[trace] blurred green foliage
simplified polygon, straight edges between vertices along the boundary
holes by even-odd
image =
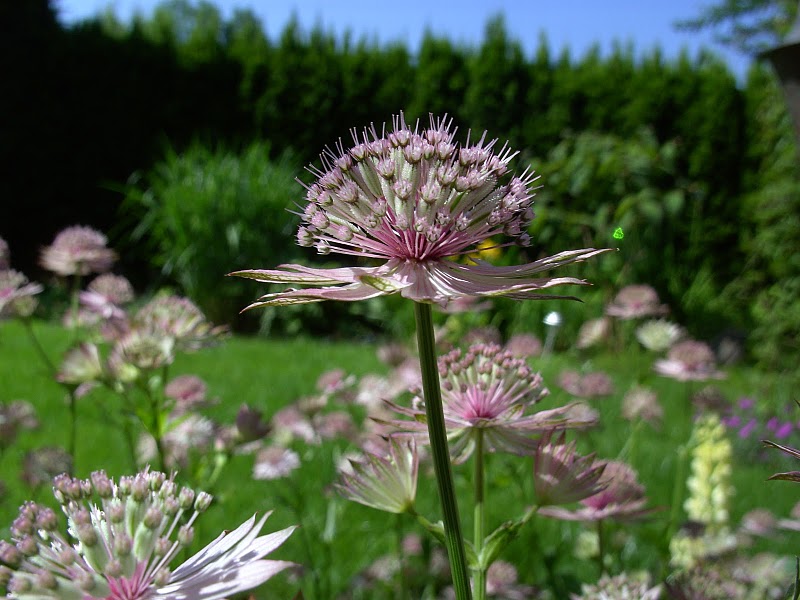
[[[349,141],[351,128],[382,123],[404,108],[409,119],[447,112],[459,127],[459,137],[485,130],[521,151],[517,169],[533,162],[544,174],[533,253],[507,253],[506,260],[538,257],[574,245],[615,245],[621,251],[588,267],[605,295],[625,282],[652,283],[695,335],[707,336],[733,326],[750,335],[750,350],[767,364],[783,366],[785,357],[796,356],[800,313],[797,302],[798,172],[795,143],[773,75],[757,64],[746,82],[737,82],[724,64],[708,51],[667,60],[658,49],[636,54],[631,46],[620,45],[604,56],[597,47],[577,59],[565,51],[555,56],[544,37],[534,54],[527,57],[499,17],[487,22],[483,41],[476,47],[461,46],[427,32],[415,56],[405,46],[335,35],[318,26],[307,32],[294,20],[273,40],[253,11],[239,9],[227,18],[210,1],[168,0],[151,15],[140,14],[124,24],[110,11],[68,28],[58,24],[56,3],[44,0],[4,5],[4,19],[18,26],[0,40],[0,54],[8,61],[6,94],[0,95],[0,114],[15,115],[5,125],[0,164],[7,165],[1,184],[0,233],[11,245],[15,266],[33,277],[36,253],[62,227],[81,222],[112,233],[112,243],[122,250],[121,266],[140,288],[154,278],[149,259],[128,244],[128,228],[115,226],[122,197],[116,184],[160,161],[166,140],[176,156],[197,146],[242,148],[257,140],[270,140],[264,157],[278,164],[289,149],[300,164],[312,161],[326,145]],[[285,234],[291,222],[283,208],[303,198],[297,185],[273,218],[248,222],[265,239]],[[209,278],[242,265],[223,262],[236,254],[218,254]],[[187,264],[188,256],[159,259],[158,269]],[[213,225],[221,244],[228,244],[225,219]],[[254,266],[276,264],[264,249]],[[13,60],[21,47],[27,48],[24,61]],[[610,237],[621,226],[624,240]]]
[[[171,282],[178,284],[201,308],[212,321],[224,323],[255,298],[258,287],[240,278],[223,278],[230,271],[286,262],[296,256],[300,250],[293,242],[296,220],[289,211],[297,195],[299,185],[295,182],[296,165],[288,154],[271,161],[268,143],[253,143],[238,154],[221,149],[212,151],[195,144],[181,154],[169,149],[165,158],[146,174],[135,176],[129,189],[125,211],[136,223],[131,235],[144,259],[148,259]]]

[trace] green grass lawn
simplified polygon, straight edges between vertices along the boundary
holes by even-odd
[[[332,492],[336,459],[349,448],[347,441],[335,440],[316,446],[295,445],[303,465],[288,478],[276,481],[254,481],[251,476],[253,456],[234,456],[213,489],[217,501],[200,521],[196,544],[204,543],[224,528],[231,529],[255,512],[275,509],[267,527],[270,531],[295,523],[302,526],[273,556],[305,565],[303,574],[276,576],[255,597],[290,597],[301,587],[307,599],[383,597],[376,592],[345,591],[353,577],[379,556],[391,551],[402,534],[421,531],[415,522],[343,501]],[[581,355],[570,352],[532,361],[552,392],[544,405],[559,405],[572,399],[556,385],[561,369],[603,370],[611,374],[616,390],[613,396],[589,401],[601,414],[600,426],[578,436],[580,448],[604,458],[623,458],[634,466],[647,489],[651,505],[662,509],[643,523],[609,527],[615,569],[649,568],[656,576],[664,576],[668,552],[667,530],[671,515],[683,519],[682,510],[672,511],[673,498],[681,498],[688,464],[681,466],[680,449],[689,439],[692,426],[691,392],[702,386],[659,378],[650,372],[653,356],[633,347],[620,354]],[[219,422],[231,423],[243,402],[264,411],[267,418],[280,408],[315,392],[316,379],[334,367],[358,376],[387,369],[376,357],[374,345],[299,339],[230,338],[215,347],[178,357],[169,374],[196,373],[207,382],[210,396],[221,400],[206,413]],[[18,505],[26,499],[49,501],[49,489],[31,490],[19,481],[23,453],[38,447],[67,444],[68,407],[63,388],[56,384],[37,355],[20,322],[4,322],[0,324],[0,401],[27,400],[34,404],[41,422],[39,429],[24,433],[3,452],[0,473],[7,489],[0,505],[0,523],[10,524]],[[500,557],[515,563],[524,582],[550,586],[559,598],[576,589],[577,582],[597,579],[597,565],[574,557],[574,546],[583,526],[536,518]],[[754,508],[766,508],[785,518],[800,496],[800,487],[784,482],[764,482],[775,471],[796,468],[777,453],[761,453],[756,439],[738,444],[732,479],[737,493],[731,500],[732,523]],[[114,420],[118,401],[109,391],[97,390],[79,402],[76,467],[79,477],[101,468],[116,476],[132,471]],[[501,455],[489,456],[487,508],[489,529],[520,513],[532,501],[531,460]],[[779,380],[739,366],[718,386],[729,400],[749,395],[764,403],[788,403],[792,393]],[[637,380],[656,389],[666,415],[660,428],[644,424],[635,427],[621,417],[620,398]],[[37,321],[32,325],[47,354],[57,364],[70,341],[70,333],[55,325]],[[470,462],[455,469],[466,534],[471,537]],[[419,486],[419,512],[438,518],[435,485],[427,467],[423,466]],[[790,555],[798,546],[797,534],[784,534],[775,540],[755,544],[753,551],[767,549]]]

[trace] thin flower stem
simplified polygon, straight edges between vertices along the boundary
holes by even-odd
[[[42,360],[42,361],[53,376],[57,375],[57,369],[54,364],[50,359],[42,346],[33,330],[32,321],[30,317],[26,317],[21,319],[32,343],[32,344]]]
[[[429,437],[434,468],[440,500],[442,505],[445,536],[448,555],[457,600],[471,600],[471,592],[465,551],[452,475],[444,418],[436,355],[431,305],[422,303],[414,302],[418,346]]]
[[[479,427],[476,432],[474,487],[474,543],[475,551],[479,556],[483,548],[485,525],[484,496],[485,491],[484,474],[484,445],[483,432]],[[476,600],[486,600],[486,569],[481,566],[475,570],[475,580],[474,591]]]
[[[70,386],[69,397],[69,411],[70,419],[69,428],[68,453],[72,459],[72,471],[76,472],[76,461],[77,419],[77,407],[76,388]]]
[[[603,520],[599,519],[597,522],[598,550],[598,563],[600,575],[601,577],[605,572],[605,563],[604,559],[605,549],[605,537],[603,524]]]

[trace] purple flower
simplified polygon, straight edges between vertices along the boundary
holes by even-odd
[[[594,256],[606,250],[585,249],[565,252],[524,265],[497,267],[475,258],[475,264],[460,264],[457,259],[474,251],[477,246],[494,235],[507,234],[525,244],[530,241],[526,230],[534,216],[532,205],[534,174],[528,170],[500,185],[500,179],[508,173],[508,164],[516,154],[505,145],[495,154],[497,140],[487,141],[484,134],[477,142],[461,147],[455,142],[450,120],[431,117],[429,129],[408,128],[402,115],[394,118],[391,134],[380,136],[374,126],[365,131],[360,139],[353,131],[355,146],[347,151],[339,144],[336,153],[328,149],[321,157],[324,170],[313,170],[319,179],[307,188],[306,202],[296,240],[301,246],[315,247],[320,254],[336,253],[383,261],[380,265],[323,269],[293,264],[280,266],[274,270],[244,270],[231,274],[264,282],[313,286],[265,295],[249,307],[316,302],[324,300],[356,301],[396,293],[412,300],[446,305],[451,301],[473,296],[508,296],[515,299],[542,298],[545,289],[562,284],[585,284],[580,279],[540,277],[540,273]]]
[[[738,434],[740,438],[745,439],[749,436],[758,425],[758,421],[753,418],[748,421],[739,431]]]
[[[35,300],[33,296],[40,293],[44,287],[36,283],[30,283],[25,275],[14,270],[0,270],[0,317],[17,315],[24,316],[29,316],[35,307]]]
[[[693,340],[687,340],[676,344],[669,350],[667,358],[656,361],[653,368],[658,374],[681,381],[688,381],[692,380],[699,381],[710,379],[723,379],[726,375],[717,369],[714,353],[707,344]]]
[[[538,504],[542,506],[556,504],[566,504],[578,501],[601,492],[606,485],[599,482],[606,466],[603,462],[595,462],[594,455],[580,456],[575,453],[575,442],[565,443],[565,434],[563,430],[556,439],[552,441],[553,431],[544,435],[537,448],[534,457],[534,487]]]
[[[594,419],[582,420],[573,411],[575,404],[526,414],[547,392],[538,373],[534,373],[523,359],[519,359],[496,345],[473,345],[465,354],[457,348],[439,359],[444,417],[451,452],[456,463],[464,462],[471,454],[475,446],[475,435],[480,431],[487,449],[521,454],[534,450],[538,443],[530,436],[553,428],[580,427],[594,424]],[[408,418],[385,422],[424,441],[427,439],[426,416],[422,402],[411,408],[403,407],[393,403],[387,403],[396,411]]]

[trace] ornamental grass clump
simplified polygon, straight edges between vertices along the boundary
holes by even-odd
[[[302,246],[314,248],[321,255],[340,254],[378,263],[327,269],[287,263],[274,269],[247,269],[231,274],[262,282],[304,286],[266,294],[246,308],[299,304],[328,300],[357,301],[395,293],[414,302],[426,422],[437,484],[443,512],[444,532],[457,599],[471,598],[466,555],[452,479],[450,459],[435,350],[431,304],[447,305],[470,298],[504,296],[515,299],[539,299],[553,297],[542,292],[560,284],[587,284],[574,277],[543,277],[551,269],[594,257],[606,250],[586,249],[569,251],[521,265],[496,267],[472,255],[468,265],[460,260],[478,251],[487,251],[486,241],[505,234],[526,246],[530,241],[528,227],[535,215],[532,208],[536,176],[527,169],[517,176],[508,165],[517,153],[482,134],[475,142],[469,134],[464,145],[457,144],[451,119],[430,117],[430,125],[409,127],[401,113],[388,128],[367,127],[361,136],[353,129],[353,148],[347,149],[340,143],[321,154],[322,168],[310,168],[317,181],[308,185],[296,241]],[[487,561],[476,569],[476,595],[485,598]],[[483,540],[482,526],[477,527],[475,540]],[[464,416],[472,426],[479,415]],[[482,506],[482,491],[475,503]]]

